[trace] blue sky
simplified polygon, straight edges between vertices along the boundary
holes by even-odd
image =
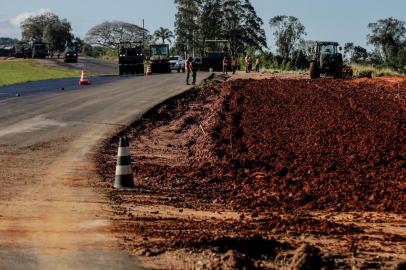
[[[269,47],[274,47],[272,35],[268,22],[270,18],[276,15],[292,15],[298,17],[306,27],[307,39],[318,40],[337,40],[342,43],[350,41],[366,47],[367,24],[390,16],[406,21],[406,0],[251,0],[259,16],[263,19]],[[116,1],[82,0],[0,0],[0,36],[20,37],[19,22],[28,16],[47,11],[51,11],[62,18],[66,18],[72,23],[73,31],[78,36],[83,38],[88,30],[93,26],[106,20],[122,20],[141,25],[145,18],[146,28],[152,32],[160,26],[172,29],[176,10],[173,0],[124,0]]]

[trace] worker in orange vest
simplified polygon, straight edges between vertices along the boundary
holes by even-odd
[[[232,72],[234,75],[237,69],[237,59],[235,55],[232,57],[231,64],[232,68]]]
[[[228,60],[226,56],[223,58],[223,73],[227,74],[228,72]]]
[[[189,85],[190,74],[192,70],[192,59],[193,61],[192,57],[190,57],[185,61],[185,65],[186,79],[186,84]]]
[[[261,61],[260,57],[258,56],[257,55],[256,60],[255,71],[258,72],[260,71]]]

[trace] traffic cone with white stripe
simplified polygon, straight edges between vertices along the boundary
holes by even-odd
[[[81,76],[79,83],[79,85],[89,85],[91,84],[89,79],[88,72],[85,68],[84,70],[83,68]]]
[[[149,76],[147,75],[152,75],[152,70],[151,65],[148,65],[147,68],[146,75]]]
[[[129,144],[128,139],[125,135],[124,137],[120,137],[118,150],[117,161],[115,176],[114,188],[120,189],[121,188],[132,188],[134,187],[132,167],[131,164],[131,158],[129,148]]]

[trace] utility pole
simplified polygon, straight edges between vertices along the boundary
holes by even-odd
[[[143,39],[145,39],[144,35],[145,31],[145,22],[143,18],[142,20],[142,31],[143,29],[142,34],[142,40],[143,48],[145,46],[144,42],[146,41]]]

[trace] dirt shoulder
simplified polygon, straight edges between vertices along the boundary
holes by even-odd
[[[146,266],[159,269],[238,268],[285,269],[299,265],[307,258],[316,258],[312,269],[319,269],[324,266],[328,269],[395,269],[399,263],[406,260],[404,201],[405,157],[405,102],[406,84],[404,79],[392,78],[347,81],[324,79],[316,81],[267,75],[265,80],[234,80],[226,83],[221,77],[194,90],[172,99],[148,112],[142,119],[119,135],[126,134],[130,137],[136,187],[132,190],[118,191],[111,188],[116,156],[118,135],[106,141],[97,158],[99,174],[106,180],[97,184],[100,191],[108,196],[114,204],[114,230],[124,248],[138,256]]]

